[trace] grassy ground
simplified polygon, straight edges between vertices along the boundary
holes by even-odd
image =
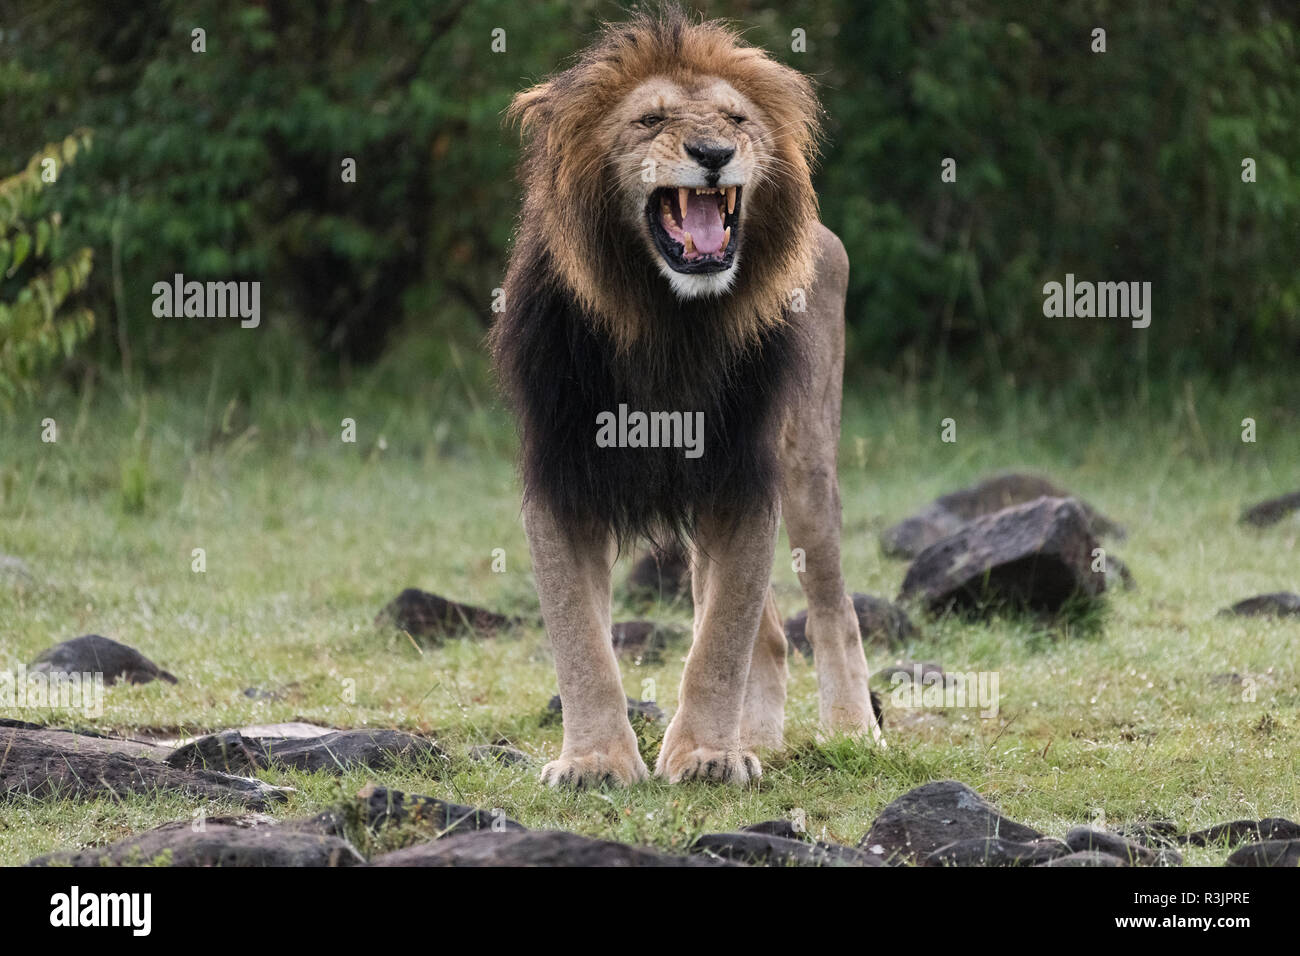
[[[0,580],[0,666],[17,666],[56,641],[93,631],[127,642],[179,676],[181,683],[109,688],[103,717],[31,709],[7,716],[131,735],[195,733],[251,723],[303,720],[340,727],[394,727],[434,734],[455,760],[437,780],[418,768],[333,778],[265,773],[265,779],[299,788],[278,816],[303,816],[356,791],[367,779],[505,812],[524,823],[679,848],[696,834],[804,811],[811,832],[856,842],[885,803],[919,782],[955,776],[1015,817],[1056,836],[1077,823],[1167,818],[1191,828],[1240,817],[1300,816],[1300,622],[1218,618],[1220,607],[1265,590],[1297,589],[1297,522],[1259,533],[1236,525],[1242,505],[1295,487],[1300,448],[1295,404],[1248,388],[1223,394],[1177,389],[1161,400],[1114,403],[1030,395],[940,400],[907,388],[850,382],[841,461],[846,575],[852,589],[893,597],[906,567],[879,555],[877,532],[935,496],[997,469],[1024,466],[1050,475],[1129,527],[1128,541],[1107,544],[1132,567],[1139,589],[1112,593],[1096,633],[1024,619],[923,620],[923,634],[904,649],[869,648],[872,668],[907,658],[940,661],[949,671],[997,671],[1002,698],[997,718],[982,720],[976,710],[887,710],[888,752],[841,740],[815,743],[815,676],[808,661],[792,660],[787,753],[767,759],[762,786],[748,791],[654,782],[628,791],[547,792],[535,782],[539,763],[559,752],[560,726],[543,718],[555,682],[545,634],[533,627],[502,638],[423,647],[371,625],[376,611],[403,587],[415,586],[504,611],[532,614],[536,608],[512,465],[513,434],[471,372],[451,370],[420,394],[394,395],[379,374],[338,393],[281,387],[282,397],[238,401],[219,371],[198,387],[153,394],[103,387],[83,401],[57,396],[0,422],[0,551],[26,560],[33,581]],[[103,842],[191,813],[186,800],[171,797],[89,805],[21,800],[0,804],[0,864],[15,864],[49,850]],[[624,662],[627,693],[674,708],[684,642],[658,661]],[[538,759],[531,769],[472,763],[465,750],[503,737]],[[617,594],[615,619],[648,616],[688,626],[688,607],[631,607]],[[803,606],[784,549],[773,573],[784,614]],[[1211,677],[1232,670],[1255,680],[1255,699]],[[1258,420],[1259,442],[1241,443],[1241,418]],[[58,443],[39,441],[39,421],[58,421]],[[242,692],[251,686],[283,692],[279,700],[252,700]],[[357,444],[339,441],[344,417],[357,421]],[[940,442],[940,420],[956,419],[957,442]],[[1191,852],[1191,863],[1219,862],[1224,849]],[[206,574],[191,571],[194,548],[206,550]],[[654,761],[656,730],[646,728],[646,757]],[[505,573],[491,571],[497,547],[507,555]]]

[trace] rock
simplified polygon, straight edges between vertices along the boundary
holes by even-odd
[[[884,599],[855,592],[852,596],[862,638],[865,643],[896,647],[919,633],[903,609]],[[784,627],[788,644],[792,650],[797,650],[806,657],[813,654],[811,644],[806,635],[807,608],[786,620]]]
[[[208,822],[197,833],[189,820],[160,826],[104,847],[71,852],[58,852],[31,860],[27,866],[70,866],[77,867],[162,865],[176,867],[339,867],[365,864],[364,858],[347,842],[339,837],[274,826],[245,826]]]
[[[322,737],[336,732],[336,728],[321,726],[299,721],[281,723],[249,725],[238,728],[239,732],[246,737],[257,739],[266,738],[281,738],[308,739]]]
[[[371,862],[372,866],[477,867],[522,866],[593,867],[673,867],[707,865],[700,857],[666,855],[653,850],[610,841],[593,839],[564,831],[540,830],[517,832],[496,832],[484,830],[413,846],[380,856]]]
[[[1052,612],[1058,611],[1073,595],[1094,597],[1105,591],[1105,577],[1091,571],[1092,553],[1097,544],[1090,531],[1086,514],[1074,499],[1042,498],[970,521],[954,534],[926,548],[910,565],[902,586],[901,599],[919,600],[932,611],[943,611],[950,607],[979,608],[992,601]]]
[[[886,666],[872,673],[872,677],[895,684],[908,683],[940,682],[946,686],[954,681],[954,678],[946,674],[937,662],[908,662],[902,664]]]
[[[1129,865],[1123,858],[1098,851],[1081,851],[1058,857],[1036,865],[1042,867],[1124,867]]]
[[[689,559],[684,549],[677,547],[671,547],[666,549],[657,549],[647,554],[634,564],[625,582],[625,590],[630,594],[643,600],[657,600],[669,604],[680,599],[691,600]]]
[[[1288,592],[1273,592],[1245,599],[1220,612],[1221,615],[1249,616],[1291,616],[1300,615],[1300,595]]]
[[[522,831],[528,829],[499,811],[488,811],[420,795],[405,794],[401,791],[369,784],[358,791],[357,798],[361,803],[363,820],[369,828],[376,829],[391,825],[421,825],[436,830],[439,836],[482,830],[509,831]]]
[[[1181,865],[1182,857],[1174,849],[1155,850],[1119,835],[1090,827],[1080,826],[1071,829],[1066,835],[1065,842],[1069,848],[1077,853],[1095,851],[1119,857],[1129,864],[1149,866]]]
[[[388,768],[403,760],[447,760],[444,752],[431,740],[396,730],[351,730],[334,732],[320,737],[305,739],[262,740],[270,765],[312,772],[326,771],[340,773],[349,768],[362,767],[375,770]]]
[[[627,697],[627,712],[630,721],[638,718],[654,722],[662,721],[665,715],[655,702],[638,700]],[[557,694],[550,699],[547,709],[550,714],[562,714],[562,704],[561,697]]]
[[[1225,866],[1242,867],[1300,867],[1300,838],[1287,840],[1271,840],[1244,846],[1232,853],[1225,862]]]
[[[436,639],[472,634],[483,637],[494,636],[497,632],[520,624],[520,619],[508,617],[488,610],[460,603],[414,588],[407,588],[379,612],[374,623],[380,627],[390,624],[414,637]]]
[[[531,758],[521,750],[504,744],[487,744],[470,747],[469,755],[472,760],[479,761],[489,761],[494,760],[507,765],[525,765],[531,762]]]
[[[797,829],[792,822],[784,819],[774,819],[740,827],[741,832],[771,835],[794,840],[803,840],[807,835],[802,831]]]
[[[148,757],[53,745],[46,735],[14,728],[0,733],[0,799],[11,799],[16,796],[72,798],[76,799],[115,798],[131,793],[151,794],[162,791],[178,792],[201,798],[226,801],[261,810],[272,802],[286,799],[286,791],[249,778],[202,770],[180,770]]]
[[[179,747],[171,752],[164,760],[168,765],[181,769],[199,768],[248,775],[257,770],[267,767],[269,762],[266,748],[260,741],[245,737],[238,730],[229,730],[203,737]]]
[[[1179,842],[1189,845],[1201,847],[1222,844],[1233,846],[1245,842],[1270,841],[1282,841],[1300,838],[1300,824],[1284,818],[1266,818],[1259,821],[1246,819],[1226,822],[1180,837]]]
[[[612,641],[616,653],[622,656],[633,657],[646,657],[659,655],[675,635],[673,629],[661,627],[652,621],[637,620],[634,621],[617,622],[612,625]]]
[[[1152,849],[1171,848],[1179,842],[1179,827],[1173,821],[1143,821],[1114,827],[1113,833]]]
[[[58,644],[41,653],[29,667],[29,672],[58,673],[102,673],[105,685],[112,685],[122,678],[133,684],[144,684],[159,678],[175,685],[178,681],[172,674],[161,669],[133,648],[103,636],[92,634],[71,639]]]
[[[145,757],[161,761],[168,753],[167,749],[142,741],[44,727],[19,721],[0,720],[0,727],[13,727],[30,731],[26,736],[31,743],[39,745],[43,744],[53,749],[105,754],[120,754],[133,757]],[[7,734],[0,730],[0,760],[3,755],[3,747],[8,738]]]
[[[691,845],[691,852],[715,856],[719,859],[752,865],[773,866],[885,866],[880,858],[854,848],[823,843],[812,843],[771,834],[751,832],[701,834]]]
[[[996,837],[975,837],[956,841],[927,854],[919,863],[923,866],[986,866],[995,867],[1018,866],[1034,866],[1067,854],[1071,851],[1060,841],[1017,842]]]
[[[957,781],[948,780],[929,783],[913,789],[888,804],[859,843],[859,848],[886,858],[918,859],[959,840],[994,837],[1018,843],[1033,842],[1043,834],[1003,816],[971,788]]]
[[[914,558],[931,545],[955,533],[967,522],[1012,506],[1027,503],[1043,497],[1058,498],[1075,498],[1083,512],[1091,536],[1124,536],[1123,529],[1069,492],[1038,476],[1018,473],[996,475],[967,488],[940,497],[925,509],[886,530],[881,537],[881,548],[887,556],[908,559]]]
[[[1259,527],[1267,527],[1279,522],[1288,515],[1300,509],[1300,490],[1261,502],[1247,509],[1241,516],[1241,522]]]

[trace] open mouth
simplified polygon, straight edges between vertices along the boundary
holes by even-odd
[[[646,210],[650,231],[657,249],[673,271],[690,274],[706,274],[725,270],[733,263],[738,243],[739,220],[742,186],[723,187],[670,187],[656,189],[650,196]]]

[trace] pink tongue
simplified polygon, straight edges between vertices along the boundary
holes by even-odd
[[[719,203],[716,194],[698,194],[688,193],[687,209],[681,227],[691,234],[695,248],[702,253],[714,253],[721,249],[723,242],[723,225],[718,213]]]

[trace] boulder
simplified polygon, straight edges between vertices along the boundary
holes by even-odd
[[[997,837],[975,837],[955,841],[928,854],[920,860],[920,865],[930,867],[940,866],[989,867],[1034,866],[1068,854],[1070,850],[1061,841],[1043,840],[1031,842],[1018,842]]]
[[[1222,615],[1245,616],[1293,616],[1300,615],[1300,595],[1289,592],[1273,592],[1245,599],[1220,612]]]
[[[262,867],[341,867],[365,864],[364,859],[350,843],[336,836],[310,833],[273,825],[249,827],[208,821],[197,831],[190,820],[160,826],[104,847],[75,851],[54,853],[33,859],[27,866],[65,866],[80,867],[131,866],[216,867],[231,868]]]
[[[1268,527],[1281,521],[1290,514],[1300,510],[1300,491],[1298,491],[1263,501],[1248,508],[1241,516],[1240,522],[1258,527]]]
[[[485,609],[457,602],[414,588],[407,588],[380,611],[375,620],[376,627],[393,626],[417,638],[439,639],[467,635],[489,637],[521,623],[519,618],[508,617]]]
[[[358,791],[357,798],[361,805],[363,822],[372,830],[392,825],[415,825],[434,830],[439,836],[484,830],[497,831],[522,831],[528,829],[499,811],[483,810],[434,798],[369,784]]]
[[[698,856],[671,856],[646,848],[632,846],[611,841],[594,839],[563,831],[545,830],[502,832],[484,830],[408,847],[378,857],[371,861],[371,866],[466,867],[672,867],[707,865],[708,861]]]
[[[918,860],[939,849],[961,840],[995,837],[1018,843],[1029,843],[1041,837],[1041,833],[1003,816],[974,790],[959,781],[947,780],[929,783],[913,789],[888,804],[859,843],[859,848],[886,859]]]
[[[1036,865],[1042,867],[1124,867],[1129,865],[1127,861],[1120,857],[1098,851],[1081,851],[1062,856]]]
[[[1249,844],[1240,848],[1231,854],[1225,862],[1225,866],[1240,867],[1283,867],[1292,868],[1300,866],[1300,838],[1287,840],[1274,840]]]
[[[825,843],[814,843],[772,834],[749,831],[745,832],[703,834],[690,845],[691,852],[713,856],[726,861],[763,866],[882,866],[886,865],[879,857],[854,848]]]
[[[1172,849],[1153,849],[1117,834],[1081,825],[1072,829],[1066,834],[1065,843],[1075,853],[1094,851],[1117,856],[1130,865],[1155,866],[1182,865],[1182,856]]]
[[[447,759],[441,749],[431,740],[395,730],[356,730],[334,731],[319,736],[287,738],[248,738],[235,729],[204,737],[179,747],[166,757],[167,764],[182,768],[205,767],[237,772],[246,772],[275,766],[313,772],[341,773],[350,768],[385,769],[404,759]]]
[[[1074,596],[1096,597],[1106,589],[1105,575],[1091,571],[1093,549],[1097,547],[1085,513],[1075,499],[1042,498],[973,520],[951,536],[929,546],[911,563],[901,588],[901,599],[917,600],[936,613],[951,608],[982,608],[994,604],[1008,604],[1055,613]]]
[[[27,669],[33,673],[102,673],[105,685],[111,685],[122,679],[134,684],[144,684],[159,678],[175,685],[178,681],[172,674],[160,668],[133,648],[101,635],[91,634],[64,641],[42,652]]]
[[[1044,478],[1029,474],[1009,473],[994,476],[969,487],[940,497],[920,512],[887,529],[881,536],[881,548],[887,556],[908,559],[914,558],[932,544],[955,533],[967,522],[1012,506],[1030,502],[1042,497],[1075,498],[1084,514],[1091,536],[1105,535],[1123,538],[1125,530],[1080,499]]]
[[[918,631],[902,608],[884,599],[860,593],[853,593],[852,598],[858,619],[860,632],[864,643],[882,646],[897,646],[917,635]],[[812,645],[806,635],[807,609],[803,609],[785,621],[784,627],[789,647],[807,657],[813,654]]]

